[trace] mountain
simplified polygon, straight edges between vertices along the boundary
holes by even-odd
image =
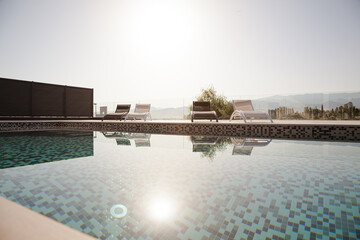
[[[268,97],[257,99],[252,100],[254,108],[257,110],[261,110],[266,111],[269,109],[274,109],[283,106],[292,108],[296,111],[303,112],[305,106],[315,108],[313,107],[321,108],[322,103],[325,110],[341,106],[351,101],[356,107],[360,107],[360,92],[355,92],[353,93],[337,93],[325,94],[321,93],[311,94],[287,95],[287,96],[276,95]],[[163,108],[151,107],[151,114],[153,119],[164,119],[168,120],[183,119],[183,115],[188,115],[190,112],[188,105],[183,107],[167,108]]]
[[[187,115],[190,114],[190,111],[188,106],[183,107],[169,108],[160,108],[152,107],[151,111],[151,115],[153,119],[164,119],[168,120],[177,119],[183,119],[183,115]]]
[[[320,108],[323,103],[324,109],[329,109],[344,105],[345,103],[352,102],[354,106],[360,107],[360,92],[354,92],[352,93],[333,93],[327,94],[321,93],[309,94],[291,95],[285,96],[277,95],[253,100],[253,104],[255,109],[264,110],[269,109],[273,109],[282,106],[294,108],[297,111],[303,111],[304,107],[316,107]]]

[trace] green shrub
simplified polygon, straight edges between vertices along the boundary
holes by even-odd
[[[215,90],[213,86],[208,87],[210,88],[205,89],[201,89],[201,95],[195,99],[197,99],[197,101],[210,101],[211,109],[217,113],[219,119],[229,119],[234,110],[233,109],[233,104],[229,101],[228,101],[226,97],[222,95],[217,95]],[[192,111],[192,106],[190,106],[190,111]]]

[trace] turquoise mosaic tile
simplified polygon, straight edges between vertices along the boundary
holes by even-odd
[[[82,157],[93,156],[93,131],[55,131],[40,131],[18,132],[0,132],[0,169],[5,168],[30,165],[48,162]]]

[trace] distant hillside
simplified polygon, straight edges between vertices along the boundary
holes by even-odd
[[[188,115],[190,112],[189,107],[185,106],[187,107],[165,108],[155,108],[155,107],[151,109],[151,115],[153,119],[170,119],[168,120],[177,119],[183,119],[183,115]]]
[[[329,109],[337,107],[349,102],[353,102],[354,105],[358,107],[360,106],[360,92],[355,92],[353,93],[338,93],[324,94],[320,93],[316,94],[305,94],[297,95],[283,96],[277,95],[254,100],[253,101],[254,108],[264,110],[269,109],[273,109],[282,106],[291,107],[298,111],[303,111],[304,106],[312,107],[316,107],[320,108],[322,103],[325,109]]]
[[[277,95],[254,100],[252,101],[255,109],[267,111],[269,109],[274,109],[281,106],[291,107],[298,111],[302,112],[305,106],[312,107],[312,108],[316,107],[320,108],[322,103],[325,110],[337,107],[345,104],[351,101],[355,106],[360,107],[360,92],[356,92],[354,93],[350,93],[314,94],[307,94],[295,95],[283,96]],[[151,114],[154,119],[169,119],[167,120],[183,119],[183,114],[187,116],[190,112],[188,105],[183,107],[167,108],[161,108],[151,107]]]

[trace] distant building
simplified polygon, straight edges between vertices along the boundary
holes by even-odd
[[[269,108],[268,113],[272,119],[276,119],[276,110],[274,109],[270,109]]]
[[[351,102],[347,102],[349,103],[344,104],[345,109],[346,107],[350,109],[353,107],[353,103]]]
[[[282,107],[278,107],[280,108],[272,109],[268,110],[269,115],[274,119],[281,119],[286,118],[286,117],[294,114],[294,109],[292,108]]]
[[[310,119],[312,117],[311,114],[311,113],[308,107],[304,107],[304,114],[303,115],[305,119]]]
[[[100,106],[100,116],[103,116],[107,114],[107,106]]]

